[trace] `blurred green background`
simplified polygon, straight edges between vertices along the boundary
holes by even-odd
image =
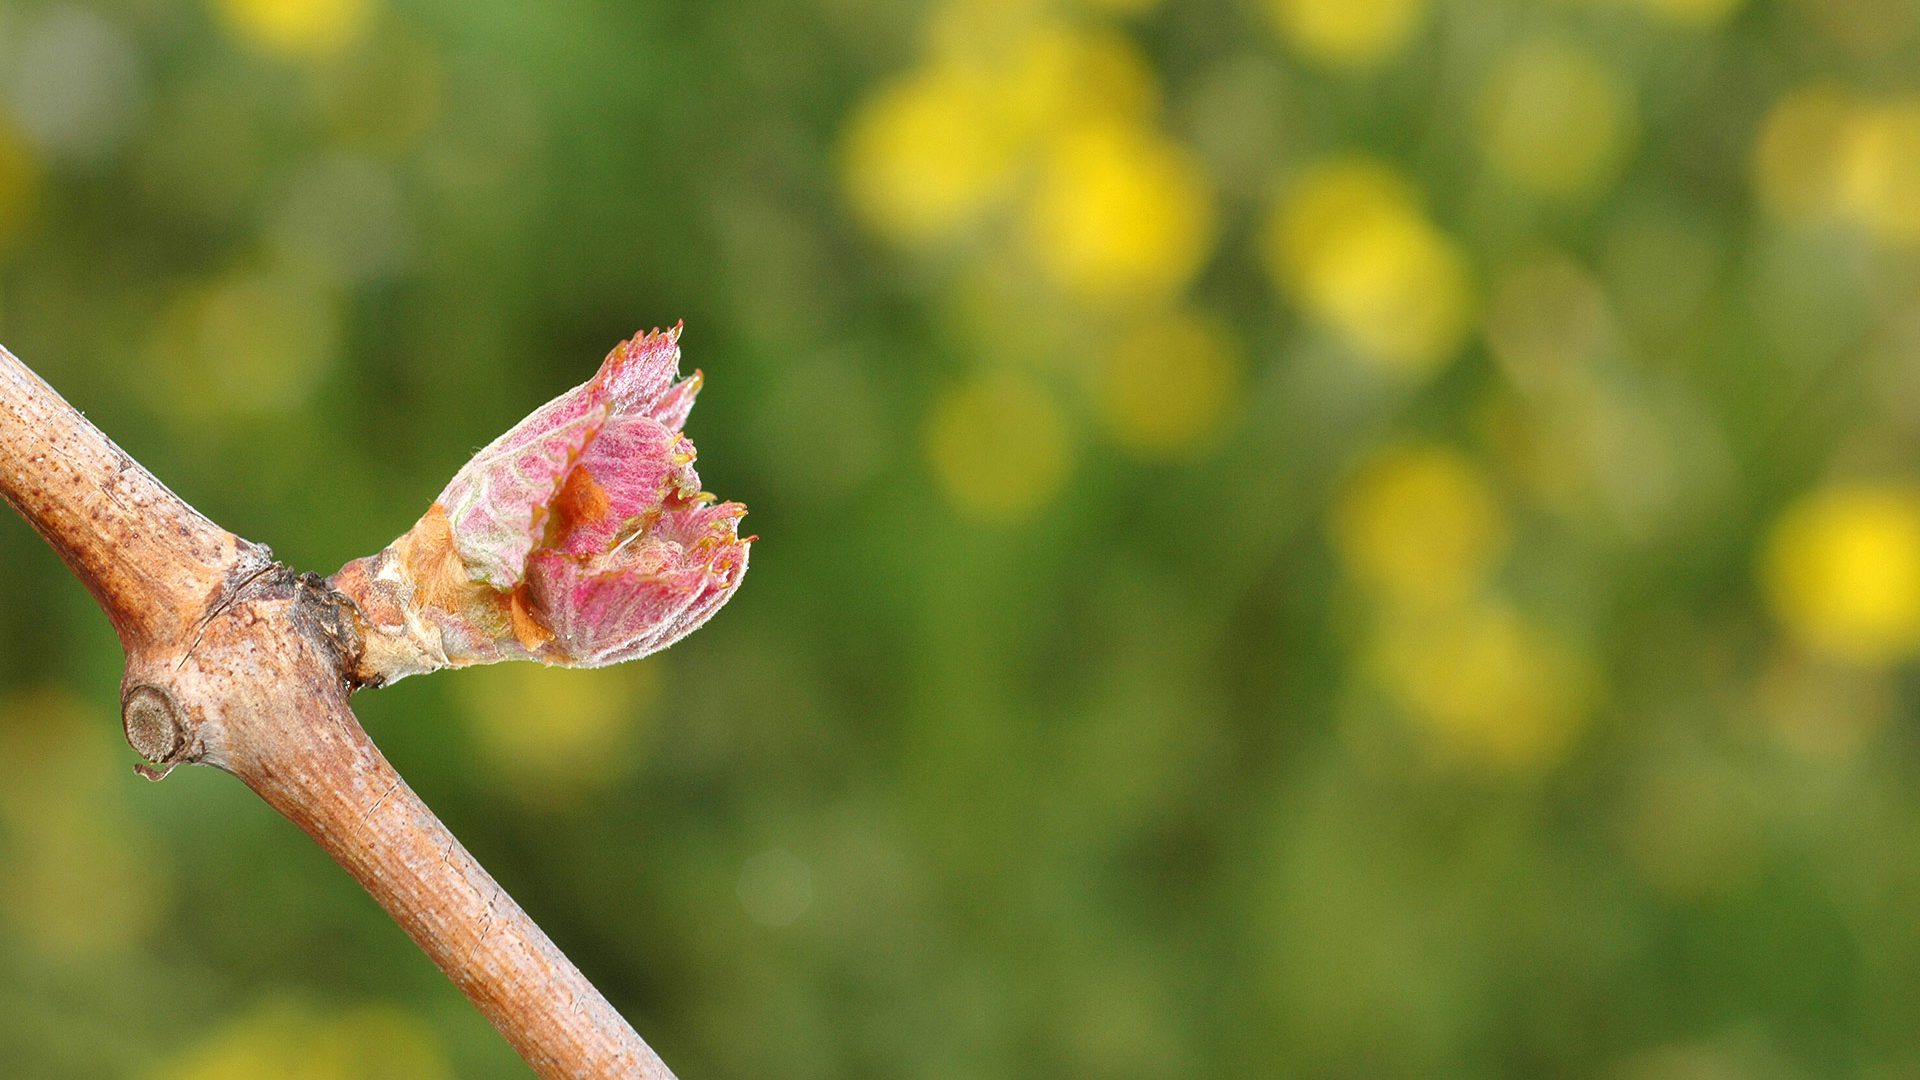
[[[584,674],[516,665],[416,679],[360,698],[360,714],[405,775],[686,1078],[1604,1077],[1631,1080],[1920,1077],[1920,685],[1920,14],[1912,0],[580,0],[5,0],[0,3],[0,337],[188,500],[297,567],[328,572],[403,532],[471,451],[593,368],[623,336],[684,318],[686,360],[709,377],[690,427],[709,489],[749,504],[759,543],[746,587],[705,631],[641,664]],[[89,599],[23,524],[0,525],[0,1061],[9,1077],[190,1080],[522,1077],[511,1051],[339,870],[230,778],[202,768],[142,784],[118,732],[118,645]]]

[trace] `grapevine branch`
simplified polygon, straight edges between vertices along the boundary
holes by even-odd
[[[672,1078],[671,1072],[571,961],[483,869],[389,764],[349,709],[350,693],[371,680],[362,662],[381,633],[350,596],[314,574],[298,574],[273,560],[267,548],[226,532],[176,496],[9,352],[0,347],[0,495],[41,534],[93,595],[117,631],[127,657],[122,697],[126,736],[154,779],[182,762],[211,764],[235,776],[311,837],[351,874],[491,1021],[541,1078]]]

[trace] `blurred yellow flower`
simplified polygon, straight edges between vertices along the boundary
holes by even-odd
[[[1425,608],[1461,602],[1482,586],[1505,547],[1509,533],[1503,510],[1485,473],[1466,455],[1449,446],[1429,445],[1388,449],[1362,466],[1333,507],[1331,525],[1336,551],[1350,576],[1381,599],[1396,604]]]
[[[1392,369],[1425,373],[1452,359],[1466,336],[1474,304],[1463,257],[1457,245],[1426,220],[1413,187],[1386,165],[1353,157],[1322,162],[1297,181],[1269,218],[1263,248],[1274,277],[1294,300],[1330,327],[1365,358]]]
[[[1634,139],[1633,105],[1629,88],[1602,62],[1587,51],[1557,40],[1535,39],[1511,46],[1496,62],[1482,95],[1479,122],[1483,150],[1493,168],[1523,188],[1547,196],[1574,196],[1593,192],[1614,177]]]
[[[913,243],[933,240],[972,222],[1011,186],[1018,160],[1019,141],[1006,96],[987,72],[956,64],[940,64],[911,73],[874,93],[861,103],[843,134],[841,154],[844,179],[856,210],[874,229],[897,241]]]
[[[1061,490],[1070,468],[1070,446],[1065,421],[1047,388],[1025,376],[1003,373],[976,378],[946,392],[935,405],[926,430],[926,450],[939,486],[959,510],[971,517],[989,521],[1013,521],[1030,515]]]
[[[1424,18],[1426,0],[1267,0],[1268,9],[1282,35],[1293,48],[1311,58],[1330,65],[1355,66],[1374,64],[1400,51]]]
[[[1754,153],[1755,182],[1763,204],[1778,217],[1793,223],[1849,222],[1885,244],[1920,244],[1920,98],[1906,97],[1877,102],[1863,100],[1841,87],[1816,82],[1787,94],[1772,108],[1757,137]]]
[[[447,1080],[453,1074],[436,1036],[415,1016],[394,1006],[378,1004],[359,1005],[331,1017],[318,1016],[303,1006],[278,1001],[253,1009],[170,1060],[164,1061],[146,1073],[150,1080],[324,1080]]]
[[[1804,222],[1842,212],[1847,199],[1848,174],[1855,130],[1856,103],[1845,89],[1830,84],[1814,83],[1793,90],[1773,106],[1764,121],[1755,144],[1754,159],[1755,182],[1763,204],[1774,214],[1789,221]]]
[[[1847,170],[1842,182],[1848,208],[1875,239],[1896,244],[1920,243],[1920,99],[1904,98],[1857,109],[1850,130],[1850,152],[1843,160]]]
[[[1028,215],[1028,237],[1040,266],[1061,289],[1091,301],[1127,301],[1170,294],[1185,286],[1201,265],[1211,245],[1214,217],[1211,193],[1202,168],[1188,151],[1142,124],[1100,120],[1061,133],[1046,155]]]
[[[1766,596],[1776,616],[1801,643],[1837,659],[1861,665],[1883,665],[1920,651],[1920,491],[1903,485],[1855,485],[1828,488],[1803,498],[1780,518],[1768,540],[1763,568]]]
[[[23,137],[4,117],[0,115],[0,244],[4,244],[18,234],[32,213],[38,189],[39,167]]]
[[[639,762],[638,739],[648,725],[651,705],[658,693],[658,669],[651,663],[633,663],[598,669],[561,669],[526,663],[507,663],[474,668],[455,683],[477,751],[484,763],[502,777],[499,786],[530,803],[556,808],[587,796],[632,770]]]
[[[924,39],[930,55],[946,58],[960,58],[975,65],[1004,53],[1007,43],[1020,40],[1033,32],[1036,26],[1053,21],[1057,17],[1056,0],[940,0],[930,6],[923,29]]]
[[[294,58],[320,58],[333,55],[361,38],[372,16],[371,0],[211,0],[212,5],[232,35],[262,50]]]
[[[982,61],[994,65],[994,79],[1005,99],[1008,119],[1021,140],[1043,140],[1054,132],[1099,120],[1146,122],[1159,108],[1159,89],[1149,62],[1129,39],[1120,33],[1047,23],[1009,42],[993,42],[991,56]]]
[[[1115,442],[1143,454],[1174,454],[1201,446],[1220,433],[1221,423],[1237,395],[1244,375],[1245,358],[1230,329],[1221,320],[1179,310],[1122,337],[1099,364],[1097,395],[1100,414]]]
[[[1270,260],[1276,273],[1286,279],[1304,279],[1333,253],[1356,228],[1364,228],[1373,218],[1419,216],[1420,195],[1413,184],[1385,163],[1362,157],[1323,160],[1294,181],[1285,202],[1276,210],[1268,235]]]
[[[1128,302],[1172,294],[1192,279],[1212,245],[1214,214],[1210,185],[1195,156],[1157,129],[1158,87],[1151,67],[1138,48],[1120,33],[1063,23],[1048,4],[1013,2],[950,4],[934,13],[928,64],[874,93],[860,105],[842,135],[842,176],[856,210],[875,230],[905,244],[926,244],[948,238],[1008,207],[1015,192],[1025,195],[1022,236],[1041,272],[1061,291],[1092,303]]]
[[[1562,758],[1587,718],[1595,691],[1594,673],[1586,660],[1500,602],[1477,602],[1443,611],[1391,616],[1384,621],[1375,657],[1385,688],[1413,720],[1436,737],[1449,755],[1476,764],[1519,770],[1546,767]]]

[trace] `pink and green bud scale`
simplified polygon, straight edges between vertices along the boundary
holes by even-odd
[[[593,379],[552,400],[479,452],[459,471],[419,522],[385,551],[345,566],[333,583],[357,603],[373,632],[362,667],[379,682],[430,669],[523,658],[555,665],[593,667],[634,659],[668,647],[705,622],[731,597],[745,575],[751,539],[737,536],[744,505],[718,501],[700,488],[693,443],[681,432],[702,382],[701,373],[679,379],[679,328],[639,335],[612,350]]]

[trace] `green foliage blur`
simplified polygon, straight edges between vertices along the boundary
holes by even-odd
[[[1601,1077],[1636,1080],[1920,1077],[1920,685],[1920,5],[1911,0],[591,0],[0,0],[0,337],[181,495],[298,568],[328,572],[402,533],[467,456],[640,329],[685,320],[684,353],[708,378],[690,426],[708,488],[752,507],[753,570],[731,606],[681,646],[632,666],[582,674],[515,665],[421,678],[360,697],[360,715],[405,776],[686,1078]],[[203,768],[144,784],[117,730],[118,645],[89,599],[27,527],[2,519],[0,552],[0,1073],[27,1078],[426,1080],[525,1076],[507,1047],[342,872],[231,779]]]

